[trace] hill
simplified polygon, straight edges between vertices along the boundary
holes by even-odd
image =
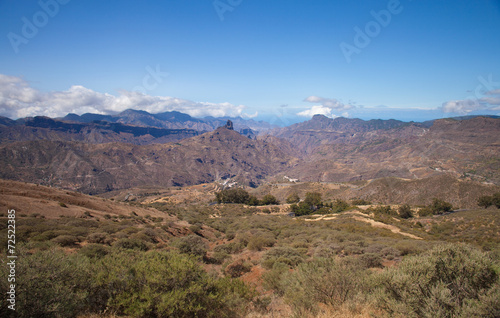
[[[494,118],[479,117],[463,120],[445,119],[437,120],[428,128],[421,124],[392,121],[363,121],[356,119],[329,119],[323,116],[315,116],[312,120],[272,132],[275,136],[293,144],[304,160],[302,164],[294,167],[286,172],[290,176],[305,181],[317,181],[340,182],[391,177],[414,179],[424,178],[441,174],[449,174],[457,178],[500,184],[500,119]]]
[[[151,127],[167,129],[192,129],[201,132],[211,131],[225,124],[228,119],[234,122],[236,130],[241,132],[241,130],[250,129],[256,132],[266,131],[274,126],[262,121],[246,120],[240,117],[233,118],[227,117],[216,118],[212,117],[207,117],[202,119],[193,117],[187,114],[176,111],[165,112],[154,114],[139,110],[129,109],[115,115],[106,115],[87,113],[82,115],[70,114],[60,119],[67,121],[86,123],[90,123],[96,120],[143,127]]]
[[[0,178],[18,180],[70,189],[93,194],[145,185],[154,186],[181,186],[212,182],[216,180],[232,178],[242,184],[257,186],[267,177],[288,168],[294,159],[285,154],[272,144],[262,141],[253,140],[233,130],[222,127],[214,131],[183,140],[177,143],[142,145],[122,143],[93,144],[78,142],[44,140],[15,142],[0,145]]]
[[[164,143],[175,141],[198,135],[201,133],[192,129],[171,129],[128,125],[119,123],[114,123],[95,119],[88,123],[68,122],[45,117],[38,116],[33,118],[26,118],[15,121],[4,118],[7,125],[0,125],[0,142],[6,142],[40,140],[63,141],[77,141],[96,144],[100,143],[119,142],[130,143],[139,145],[143,144]]]

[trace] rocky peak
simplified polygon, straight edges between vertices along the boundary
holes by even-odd
[[[225,128],[230,130],[234,130],[233,123],[231,120],[227,120],[227,122],[225,126],[222,126]]]

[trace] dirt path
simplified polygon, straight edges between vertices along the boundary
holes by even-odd
[[[412,234],[401,231],[398,227],[380,222],[374,220],[370,218],[358,211],[350,211],[344,212],[336,216],[329,216],[321,215],[314,219],[305,219],[305,221],[310,222],[318,221],[323,220],[331,220],[335,219],[340,215],[349,215],[356,220],[368,223],[374,227],[383,228],[387,229],[394,233],[409,237],[413,239],[422,240],[422,238]]]

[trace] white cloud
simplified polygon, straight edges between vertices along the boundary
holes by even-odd
[[[315,115],[323,115],[327,117],[333,118],[338,117],[337,115],[333,114],[333,110],[331,108],[323,106],[324,105],[315,105],[310,108],[310,109],[297,113],[299,116],[312,118]]]
[[[252,119],[258,116],[258,115],[259,114],[257,110],[254,114],[248,114],[244,113],[243,112],[242,117],[248,119]]]
[[[336,99],[330,98],[325,98],[313,95],[306,98],[304,101],[312,103],[321,104],[319,105],[315,105],[308,109],[297,113],[297,115],[305,117],[312,117],[318,114],[326,116],[332,118],[339,117],[333,112],[338,111],[343,111],[342,116],[347,117],[350,115],[344,111],[355,107],[350,104],[345,104],[341,102]]]
[[[496,90],[492,90],[485,93],[485,94],[490,95],[500,95],[500,89],[494,89]]]
[[[492,105],[500,105],[500,96],[497,96],[493,97],[484,97],[480,99],[481,102],[486,103]]]
[[[106,93],[100,93],[79,85],[71,86],[68,90],[44,93],[33,88],[22,78],[0,74],[0,115],[13,118],[42,115],[52,117],[64,116],[69,113],[83,114],[88,112],[106,114],[118,112],[128,109],[144,110],[152,113],[156,113],[176,110],[197,117],[211,116],[216,117],[231,116],[229,117],[246,116],[250,118],[257,116],[243,113],[245,106],[226,103],[196,102],[168,96],[154,96],[123,90],[116,96]]]
[[[332,109],[339,110],[345,110],[353,108],[353,106],[349,104],[345,104],[341,102],[336,99],[330,98],[326,98],[315,96],[310,96],[303,100],[309,102],[314,103],[318,103],[325,107]]]
[[[490,95],[479,98],[476,94],[476,98],[461,100],[457,100],[445,102],[440,109],[446,113],[451,113],[466,114],[478,110],[482,110],[495,111],[500,110],[500,89],[495,89],[484,93],[484,95]]]
[[[479,102],[478,100],[474,100],[468,99],[466,100],[459,100],[449,101],[442,104],[441,110],[445,113],[451,113],[466,114],[479,109],[483,108]]]

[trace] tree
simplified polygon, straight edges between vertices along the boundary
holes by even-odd
[[[247,204],[251,206],[256,206],[260,205],[260,201],[255,196],[251,195],[250,195],[246,203]]]
[[[412,209],[411,208],[408,204],[403,204],[405,205],[400,206],[398,210],[399,216],[404,219],[407,219],[413,217]]]
[[[305,194],[307,195],[306,196],[304,201],[307,205],[312,206],[318,208],[322,206],[322,197],[320,193],[316,192],[309,192]]]
[[[216,193],[216,199],[219,204],[222,203],[238,203],[242,204],[247,202],[249,200],[250,196],[248,192],[243,189],[239,188],[235,189],[226,189]]]
[[[435,198],[433,198],[433,200],[429,207],[433,214],[441,214],[445,212],[448,212],[453,210],[453,206],[449,203],[445,201]]]
[[[298,194],[294,192],[294,193],[291,194],[287,197],[286,202],[289,204],[298,203],[300,200],[300,198]]]
[[[308,204],[304,201],[303,201],[296,204],[295,203],[290,206],[291,211],[297,216],[300,216],[312,214],[314,211],[314,206],[312,206]]]
[[[268,194],[264,196],[261,203],[264,205],[275,205],[279,204],[279,201],[273,195],[269,194]]]
[[[482,196],[480,197],[479,197],[477,202],[478,206],[485,208],[487,208],[493,205],[493,197],[491,196]]]
[[[494,205],[498,208],[500,208],[500,192],[490,196],[482,196],[478,198],[478,205],[481,207],[487,208],[490,206]]]

